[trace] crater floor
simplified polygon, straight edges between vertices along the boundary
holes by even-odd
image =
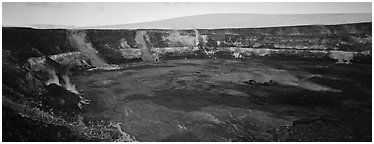
[[[121,130],[133,136],[139,141],[366,141],[371,140],[371,65],[352,64],[348,65],[338,65],[332,62],[306,61],[291,61],[259,58],[254,57],[246,59],[188,59],[172,60],[150,63],[140,63],[128,65],[121,65],[122,69],[113,71],[91,71],[78,74],[73,77],[73,81],[84,96],[91,101],[80,114],[84,119],[85,125],[94,125],[104,121],[108,123],[121,123]]]

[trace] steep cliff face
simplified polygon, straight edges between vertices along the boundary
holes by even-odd
[[[67,40],[68,31],[62,29],[50,30],[40,30],[28,28],[3,28],[3,39],[2,37],[3,45],[3,50],[7,50],[11,51],[12,55],[20,59],[21,63],[31,57],[37,57],[42,55],[40,53],[47,55],[51,55],[63,53],[68,52],[76,51],[69,43]]]
[[[147,62],[156,61],[158,60],[158,57],[156,55],[152,54],[151,50],[152,48],[152,44],[151,44],[148,36],[146,32],[147,31],[138,31],[135,38],[137,47],[140,49],[141,55],[142,60]]]
[[[139,49],[144,45],[137,45],[136,36],[139,31],[145,31],[144,35],[148,40],[147,45],[151,46],[150,50],[160,48],[191,47],[191,49],[197,46],[198,38],[203,39],[200,41],[209,48],[213,48],[217,49],[230,47],[262,49],[278,49],[301,50],[341,51],[356,52],[364,52],[371,51],[372,40],[371,27],[371,23],[361,23],[359,24],[331,25],[323,26],[303,26],[285,27],[263,28],[233,29],[219,29],[209,30],[205,29],[189,30],[86,30],[81,30],[75,31],[58,29],[56,30],[40,30],[25,28],[3,28],[3,46],[4,50],[9,50],[13,56],[18,57],[23,62],[32,57],[36,57],[44,55],[54,55],[64,53],[77,51],[84,52],[83,57],[87,57],[94,58],[89,60],[96,65],[101,65],[104,63],[111,63],[118,64],[130,61],[140,61]],[[93,53],[97,53],[98,57],[94,56]]]
[[[68,39],[69,41],[75,49],[78,49],[81,53],[81,55],[88,59],[92,66],[99,67],[100,67],[106,64],[102,59],[102,58],[97,55],[97,50],[93,48],[92,43],[87,40],[86,33],[83,31],[71,31],[69,35],[68,34]]]

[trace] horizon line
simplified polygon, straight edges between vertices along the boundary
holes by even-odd
[[[51,25],[51,26],[68,27],[80,28],[89,27],[108,26],[120,25],[129,24],[135,24],[144,23],[161,21],[174,19],[190,17],[196,16],[211,15],[230,14],[238,14],[257,15],[324,15],[343,14],[372,14],[372,12],[364,13],[358,13],[354,12],[350,13],[342,13],[336,12],[338,13],[309,13],[291,14],[293,13],[285,14],[280,14],[262,13],[210,13],[193,15],[176,17],[169,18],[156,20],[148,21],[143,21],[131,23],[121,23],[115,24],[97,25],[78,26],[74,25],[67,25],[49,24],[28,24],[10,25],[2,25],[2,27],[20,27],[29,26],[29,27],[38,25],[42,26],[46,26]]]

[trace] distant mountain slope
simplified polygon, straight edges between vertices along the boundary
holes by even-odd
[[[32,28],[47,29],[72,29],[76,28],[75,26],[65,25],[61,25],[45,24],[36,24],[28,26]]]
[[[231,28],[243,28],[266,27],[286,26],[305,25],[317,25],[321,24],[324,25],[353,23],[366,22],[372,22],[371,13],[354,13],[350,14],[211,14],[191,16],[169,19],[149,22],[128,24],[110,25],[104,26],[84,27],[87,28],[112,29],[189,29],[193,28],[204,29]]]
[[[25,27],[39,29],[77,29],[78,27],[67,25],[62,25],[46,24],[32,24],[28,25],[24,24],[26,25],[2,25],[2,27]]]

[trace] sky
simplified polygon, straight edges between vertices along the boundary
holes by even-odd
[[[270,2],[258,3],[250,2],[235,2],[231,3],[223,2],[204,2],[206,3],[196,2],[186,3],[176,2],[172,3],[168,2],[159,3],[149,2],[137,3],[133,2],[113,3],[94,3],[85,2],[81,3],[67,2],[58,3],[54,2],[35,3],[37,2],[27,3],[19,2],[15,3],[7,2],[2,2],[2,25],[10,26],[14,26],[38,24],[66,25],[73,26],[94,26],[132,23],[145,22],[173,18],[186,16],[219,13],[246,13],[269,14],[304,14],[327,13],[372,13],[372,3],[342,3],[326,2],[306,3],[286,2],[278,3]]]

